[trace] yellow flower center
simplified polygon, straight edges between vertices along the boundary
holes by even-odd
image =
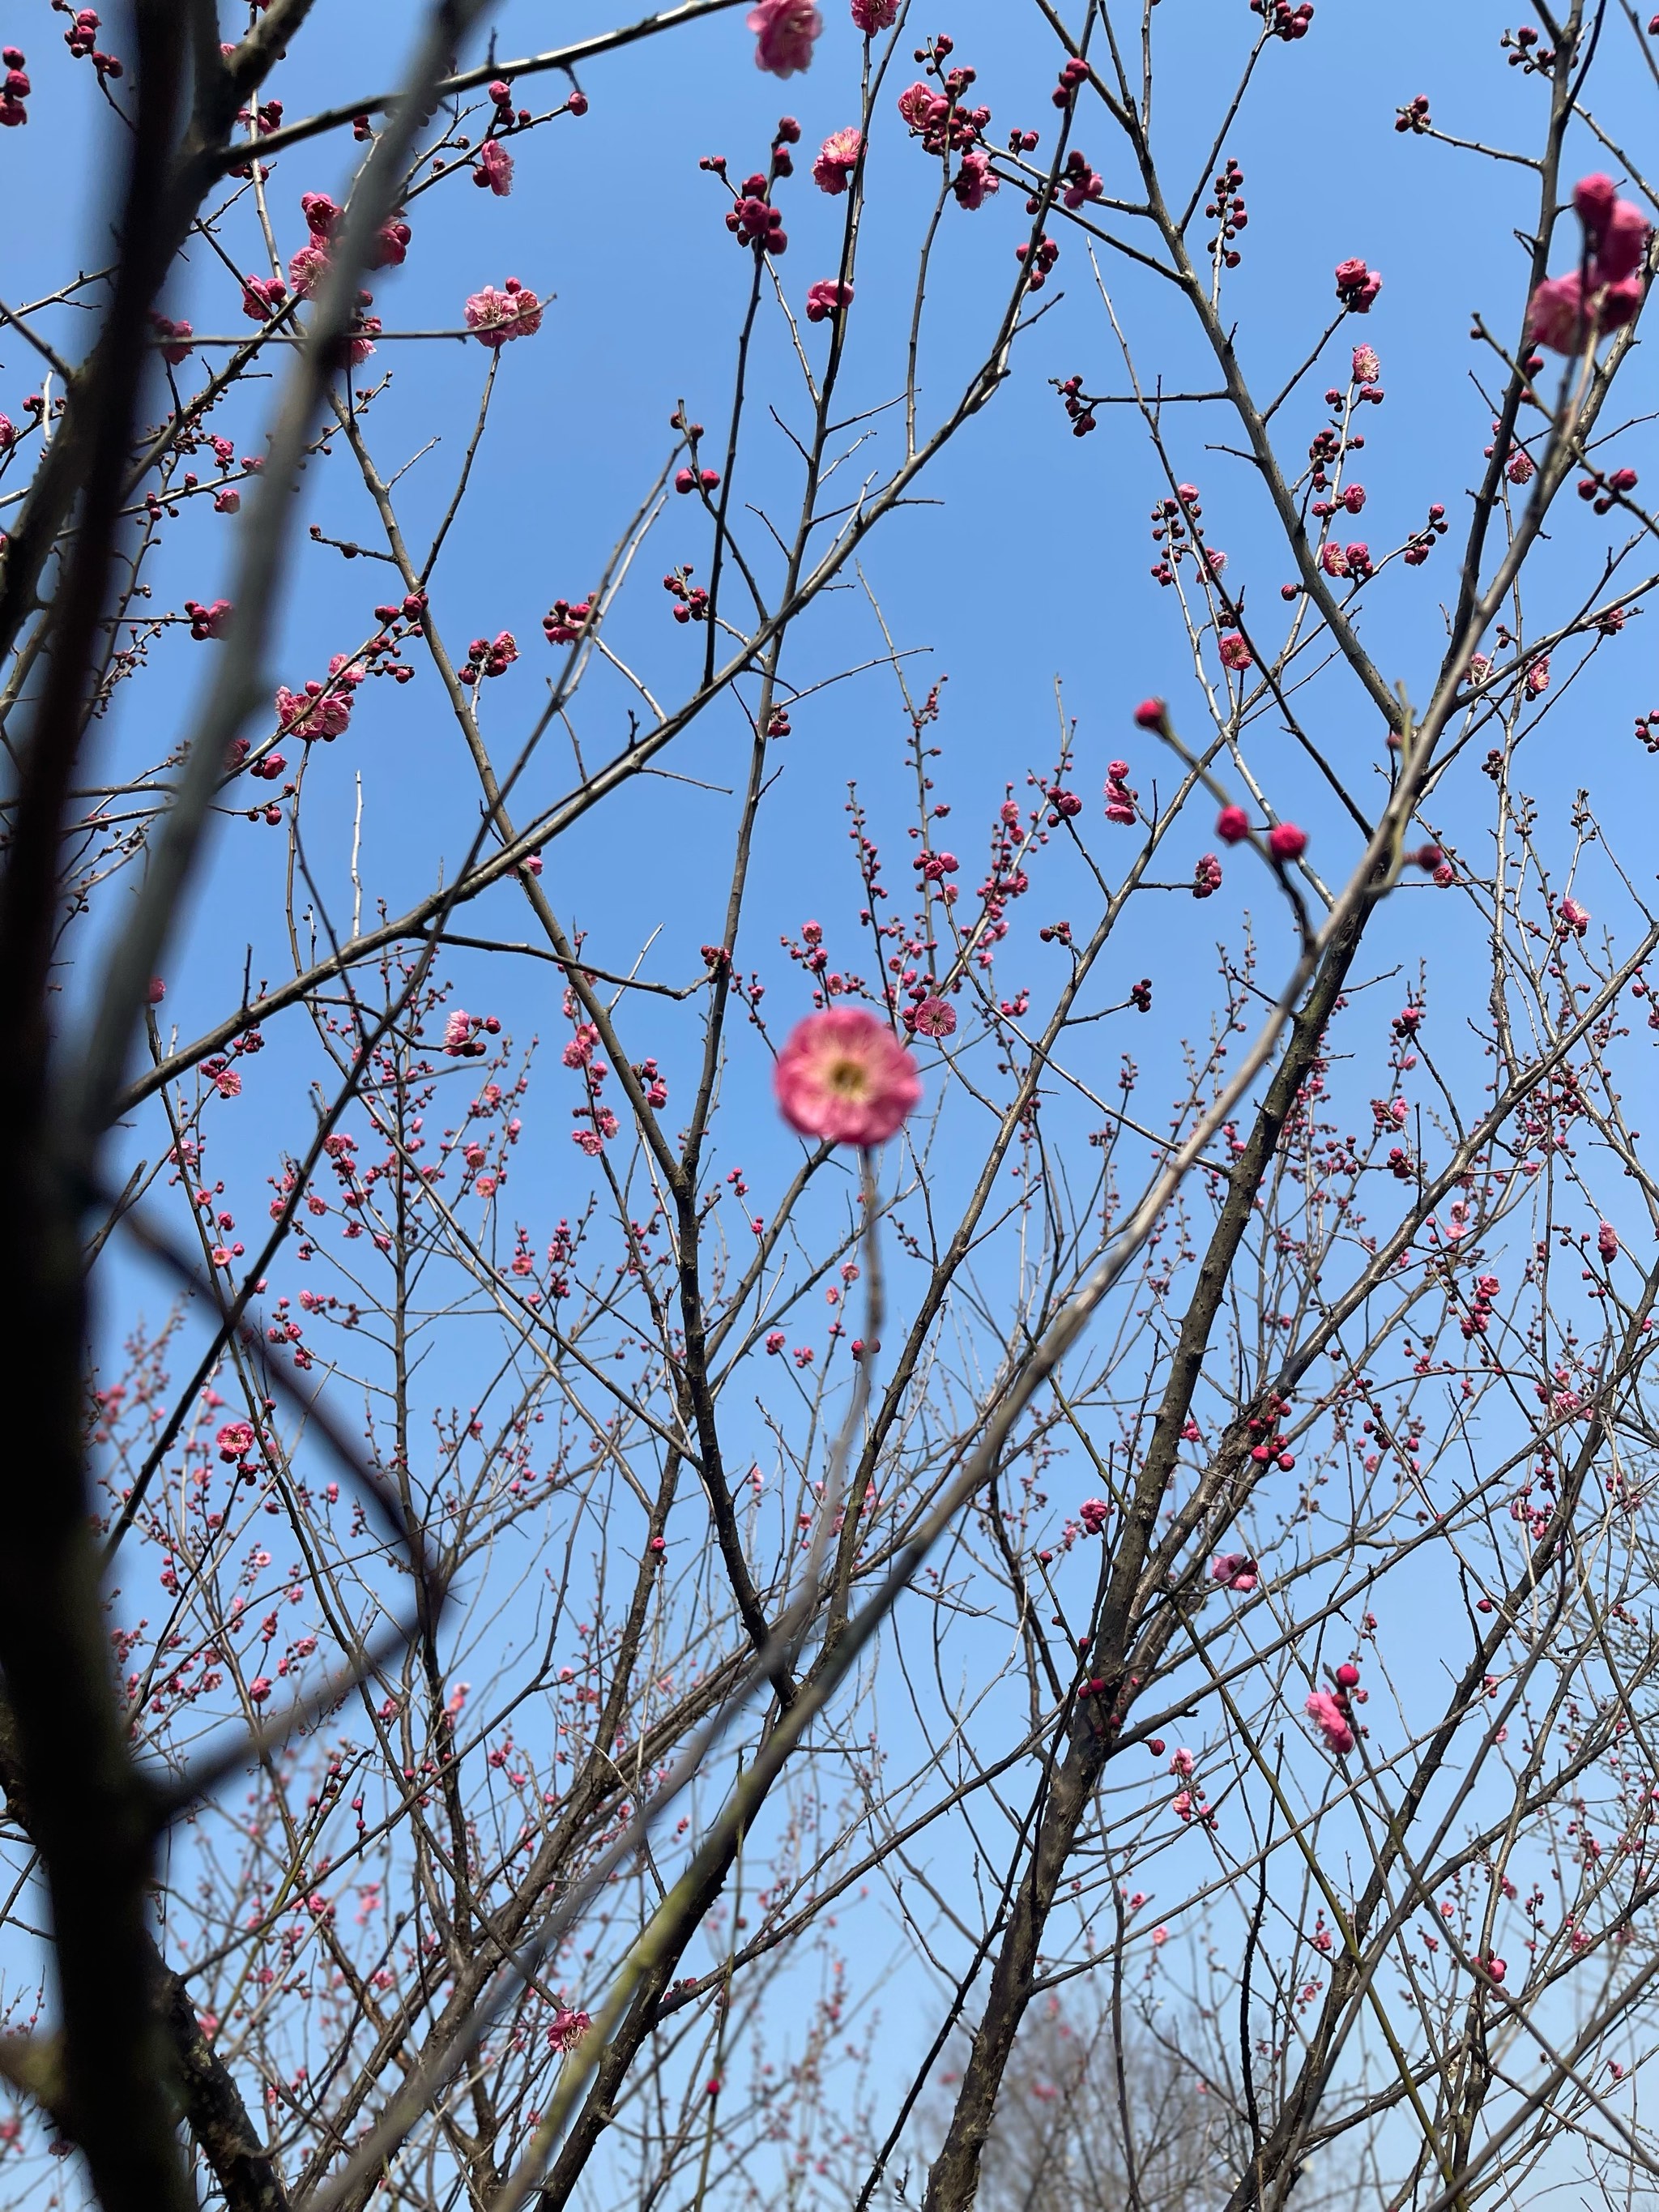
[[[826,1072],[825,1080],[830,1090],[844,1097],[854,1098],[863,1096],[868,1089],[867,1071],[862,1061],[848,1057],[842,1057],[831,1063]]]

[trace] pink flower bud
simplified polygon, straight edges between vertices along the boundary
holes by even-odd
[[[1267,835],[1267,845],[1270,853],[1275,860],[1282,863],[1289,863],[1299,859],[1306,848],[1308,842],[1307,834],[1297,825],[1287,822],[1275,824]]]
[[[1612,179],[1605,173],[1595,173],[1581,179],[1573,190],[1573,204],[1593,245],[1600,239],[1617,200],[1616,188]]]

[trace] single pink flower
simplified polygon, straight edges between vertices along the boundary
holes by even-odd
[[[1355,1738],[1348,1714],[1334,1692],[1317,1689],[1309,1696],[1305,1704],[1305,1711],[1314,1721],[1323,1736],[1327,1748],[1335,1755],[1345,1756],[1355,1747]]]
[[[1542,282],[1534,290],[1527,313],[1527,332],[1531,342],[1563,354],[1573,353],[1581,344],[1588,327],[1586,308],[1580,274],[1577,270]]]
[[[1218,654],[1224,667],[1237,672],[1243,672],[1254,665],[1253,655],[1242,635],[1235,632],[1222,635],[1218,642]]]
[[[1558,933],[1563,936],[1571,933],[1581,939],[1585,935],[1591,917],[1589,912],[1571,897],[1563,897],[1557,905]]]
[[[842,1006],[810,1016],[797,1026],[779,1055],[774,1072],[774,1088],[785,1119],[801,1134],[866,1146],[880,1144],[893,1135],[921,1101],[921,1085],[915,1060],[884,1024],[864,1009]]]
[[[1330,541],[1324,545],[1320,555],[1321,565],[1327,574],[1334,578],[1343,577],[1348,574],[1348,562],[1345,549],[1334,541]]]
[[[1183,1778],[1189,1778],[1194,1771],[1195,1762],[1194,1754],[1189,1748],[1183,1747],[1177,1748],[1170,1761],[1169,1771]]]
[[[301,299],[309,299],[322,283],[331,263],[326,247],[313,239],[293,255],[289,264],[289,284],[295,296]]]
[[[541,326],[544,309],[537,295],[515,277],[508,277],[502,290],[488,285],[465,301],[465,323],[485,347],[495,349],[518,336],[534,334]]]
[[[1598,1254],[1604,1262],[1610,1262],[1617,1257],[1620,1249],[1617,1231],[1611,1224],[1603,1221],[1600,1225],[1597,1240]]]
[[[1627,201],[1616,200],[1605,227],[1595,241],[1595,274],[1598,283],[1611,284],[1629,277],[1639,269],[1646,252],[1650,226],[1640,208]]]
[[[756,66],[785,79],[811,66],[814,45],[824,28],[822,14],[809,0],[758,0],[746,18],[746,27],[757,36]]]
[[[1283,822],[1274,825],[1268,834],[1267,842],[1269,852],[1274,859],[1283,863],[1289,863],[1300,858],[1305,850],[1308,843],[1307,833],[1293,823]]]
[[[917,81],[898,95],[896,104],[899,112],[914,133],[923,133],[937,122],[941,122],[950,111],[950,102],[924,82]]]
[[[810,284],[806,298],[805,313],[808,320],[815,323],[829,319],[849,306],[853,302],[854,289],[853,283],[825,279]]]
[[[959,204],[971,212],[982,206],[986,198],[1000,190],[1000,180],[991,168],[989,157],[982,149],[972,149],[963,154],[952,188]]]
[[[896,19],[899,0],[851,0],[851,15],[854,25],[867,39],[891,27]]]
[[[1634,319],[1641,307],[1644,295],[1641,279],[1633,276],[1609,284],[1601,296],[1598,316],[1599,328],[1605,332],[1623,327]]]
[[[1216,833],[1224,843],[1237,844],[1249,836],[1249,819],[1243,809],[1236,805],[1228,805],[1222,808],[1217,818]]]
[[[1258,1585],[1259,1570],[1255,1562],[1249,1555],[1239,1552],[1218,1554],[1212,1561],[1209,1571],[1212,1581],[1244,1595],[1253,1592]]]
[[[590,2014],[585,2010],[570,2008],[561,2005],[555,2011],[548,2030],[550,2047],[568,2053],[579,2044],[592,2025]]]
[[[1583,178],[1574,188],[1573,199],[1594,264],[1591,289],[1631,276],[1639,266],[1645,252],[1650,227],[1640,208],[1619,198],[1612,179],[1598,172]]]
[[[957,1028],[957,1015],[947,1000],[937,996],[930,996],[921,1000],[915,1009],[913,1019],[916,1031],[925,1036],[936,1039],[950,1036]]]
[[[1380,361],[1375,349],[1368,344],[1361,344],[1352,349],[1352,370],[1354,380],[1362,384],[1376,383],[1380,375]]]
[[[846,191],[850,174],[860,159],[864,142],[861,131],[851,126],[833,132],[823,141],[811,173],[821,191],[836,197]]]
[[[1603,173],[1594,173],[1580,179],[1574,188],[1573,204],[1593,247],[1605,227],[1617,201],[1617,191],[1613,179]]]
[[[477,160],[473,173],[475,184],[481,188],[487,188],[497,197],[507,197],[511,193],[514,166],[513,158],[505,147],[495,139],[487,139],[479,149]]]

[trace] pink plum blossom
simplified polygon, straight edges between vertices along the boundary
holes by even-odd
[[[851,15],[854,25],[867,39],[892,26],[896,18],[899,0],[851,0]]]
[[[912,1018],[915,1030],[922,1036],[935,1039],[946,1037],[954,1033],[957,1026],[957,1015],[947,1000],[935,995],[930,995],[921,1001],[915,1009]]]
[[[1617,189],[1611,178],[1601,173],[1593,173],[1580,179],[1573,189],[1573,203],[1593,249],[1617,202]]]
[[[1193,890],[1194,896],[1200,899],[1207,898],[1220,888],[1223,879],[1223,870],[1218,857],[1212,853],[1201,856],[1195,867]]]
[[[327,249],[313,239],[293,255],[289,264],[289,286],[296,298],[304,299],[312,297],[324,280],[330,264]]]
[[[186,320],[174,320],[157,313],[152,313],[150,321],[161,344],[160,349],[164,361],[173,366],[179,365],[190,356],[192,349],[188,342],[193,335],[192,325]],[[15,432],[7,417],[0,416],[0,451],[6,450],[15,441]]]
[[[1597,173],[1579,180],[1573,200],[1583,228],[1589,264],[1583,274],[1576,269],[1539,283],[1528,307],[1527,330],[1531,342],[1564,354],[1575,352],[1595,336],[1626,325],[1639,310],[1644,292],[1640,272],[1647,251],[1650,227],[1639,207],[1619,198],[1610,178]]]
[[[1562,354],[1576,351],[1589,325],[1581,275],[1577,270],[1544,281],[1534,289],[1528,308],[1527,330],[1530,341]]]
[[[592,2025],[591,2017],[586,2010],[569,2008],[561,2004],[555,2012],[548,2029],[549,2046],[562,2052],[568,2052],[579,2044]]]
[[[466,300],[465,318],[470,329],[484,346],[495,349],[513,337],[535,333],[542,326],[543,307],[536,294],[514,277],[507,277],[503,290],[487,285]]]
[[[1582,179],[1573,191],[1574,205],[1583,226],[1586,241],[1593,258],[1593,283],[1615,283],[1632,275],[1638,268],[1645,252],[1650,226],[1638,206],[1620,198],[1611,178],[1597,173]]]
[[[1305,1711],[1321,1731],[1328,1749],[1337,1756],[1345,1756],[1354,1748],[1355,1738],[1348,1714],[1343,1704],[1333,1692],[1317,1689],[1309,1696],[1305,1704]]]
[[[1211,1564],[1210,1575],[1212,1580],[1223,1586],[1243,1594],[1249,1594],[1257,1588],[1260,1570],[1253,1558],[1243,1553],[1229,1553],[1217,1555]]]
[[[1558,931],[1563,936],[1571,933],[1582,939],[1585,934],[1591,917],[1589,911],[1571,897],[1563,896],[1557,907]]]
[[[851,126],[832,132],[823,142],[812,169],[813,179],[822,191],[832,196],[845,193],[851,173],[861,154],[864,142],[861,131]]]
[[[513,158],[505,147],[495,139],[487,139],[479,149],[477,160],[473,171],[474,182],[480,189],[487,189],[498,197],[507,197],[511,193],[514,166]]]
[[[854,289],[853,283],[830,279],[815,281],[808,289],[805,307],[807,319],[814,323],[828,319],[852,304]]]
[[[1352,313],[1368,313],[1382,288],[1382,279],[1380,272],[1370,270],[1363,258],[1354,257],[1345,260],[1337,265],[1334,274],[1338,297],[1343,306]]]
[[[286,295],[286,286],[280,277],[264,278],[252,276],[244,280],[242,299],[243,311],[250,319],[263,321],[277,313],[282,308]]]
[[[352,709],[354,689],[364,680],[363,669],[348,665],[345,655],[331,657],[329,684],[308,679],[301,695],[280,685],[275,696],[275,710],[284,733],[308,740],[319,738],[331,741],[347,727]]]
[[[976,210],[982,206],[986,198],[999,191],[1000,181],[991,167],[988,155],[981,149],[971,149],[963,155],[958,172],[952,187],[958,204],[969,211]]]
[[[915,1060],[884,1023],[863,1009],[842,1006],[809,1016],[797,1026],[779,1055],[774,1072],[774,1088],[785,1118],[800,1134],[868,1147],[892,1137],[920,1102],[922,1088]]]
[[[757,36],[756,67],[785,79],[811,66],[814,45],[824,28],[822,14],[809,0],[759,0],[746,16],[746,27]]]
[[[366,265],[371,269],[403,265],[412,234],[410,225],[400,216],[394,216],[383,224],[376,233],[374,246]]]

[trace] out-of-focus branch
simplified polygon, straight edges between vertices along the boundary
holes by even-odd
[[[149,1958],[159,2014],[169,2039],[185,2124],[224,2195],[228,2212],[287,2212],[288,2200],[270,2154],[260,2142],[235,2081],[204,2032],[185,1981],[167,1966],[152,1942]],[[44,2109],[60,2130],[74,2137],[78,2133],[68,2090],[61,2039],[50,2036],[0,2038],[0,2075]],[[33,1812],[14,1714],[3,1693],[0,1692],[0,1786],[9,1815],[27,1834],[33,1832]]]
[[[507,62],[493,62],[442,77],[432,89],[438,100],[449,99],[500,78],[507,80],[555,70],[568,70],[584,61],[741,3],[741,0],[683,0],[681,4],[650,15],[631,25],[595,34],[563,47]],[[271,156],[287,147],[352,123],[358,115],[384,112],[395,107],[403,94],[389,92],[369,94],[323,111],[261,137],[261,153]]]
[[[0,896],[0,1199],[19,1248],[0,1285],[0,1383],[17,1427],[0,1474],[6,1542],[0,1549],[0,1654],[52,1905],[64,2033],[65,2102],[106,2212],[185,2212],[189,2198],[168,2113],[169,2051],[156,2017],[153,1954],[146,1926],[152,1825],[110,1680],[83,1454],[85,1310],[78,1196],[65,1166],[52,1106],[51,970],[58,923],[60,824],[91,702],[88,686],[118,538],[119,492],[148,360],[147,314],[164,265],[160,246],[185,70],[180,20],[165,0],[144,0],[136,11],[139,93],[120,222],[121,255],[94,370],[70,398],[73,427],[52,442],[42,474],[76,450],[60,489],[70,497],[84,475],[84,498],[52,609],[46,679],[18,767],[11,834]],[[33,576],[7,568],[0,601],[33,597]]]

